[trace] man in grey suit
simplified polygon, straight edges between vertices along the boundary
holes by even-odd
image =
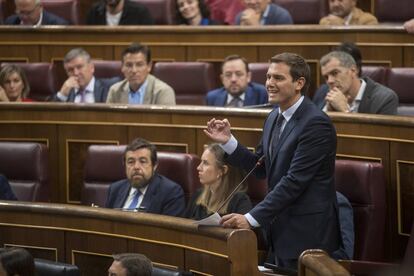
[[[342,51],[333,51],[322,57],[320,61],[322,75],[325,79],[329,89],[328,93],[321,103],[315,102],[316,105],[323,106],[323,111],[331,111],[346,112],[380,114],[393,115],[397,114],[398,101],[398,97],[394,91],[374,81],[368,77],[359,77],[355,60],[349,54]]]
[[[110,89],[108,94],[107,103],[140,104],[150,104],[171,105],[175,105],[175,91],[167,84],[150,74],[152,65],[151,60],[151,53],[149,47],[136,43],[132,44],[122,52],[122,72],[124,75],[125,79],[114,84]]]
[[[67,53],[64,58],[64,68],[69,78],[64,83],[53,99],[55,101],[81,103],[86,103],[105,102],[108,92],[110,86],[120,78],[115,77],[110,79],[98,79],[94,77],[94,73],[95,69],[88,52],[81,48],[74,48]]]

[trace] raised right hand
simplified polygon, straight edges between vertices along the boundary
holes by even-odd
[[[231,137],[231,127],[229,122],[227,119],[219,120],[212,118],[211,120],[207,122],[207,128],[203,130],[206,135],[215,142],[223,144],[227,143]]]

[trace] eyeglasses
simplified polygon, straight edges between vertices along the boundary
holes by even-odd
[[[30,17],[40,5],[41,4],[36,4],[32,10],[28,11],[22,11],[16,10],[15,13],[20,17]]]

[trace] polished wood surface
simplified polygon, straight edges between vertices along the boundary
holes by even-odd
[[[406,33],[402,26],[345,26],[293,25],[280,25],[278,26],[244,27],[236,26],[198,26],[194,27],[170,26],[123,26],[114,28],[103,26],[44,26],[35,28],[18,26],[0,26],[0,62],[50,62],[55,64],[58,69],[58,87],[62,84],[66,77],[62,67],[62,61],[65,54],[74,47],[83,47],[91,54],[94,59],[119,60],[123,49],[132,42],[138,42],[146,44],[151,48],[153,61],[203,61],[212,62],[219,72],[220,64],[225,57],[231,54],[238,54],[245,57],[250,62],[267,62],[274,55],[281,52],[295,52],[303,56],[309,64],[311,69],[311,86],[309,92],[310,97],[321,82],[319,60],[322,56],[344,41],[355,42],[361,50],[363,58],[363,64],[391,67],[414,67],[414,36]]]
[[[177,268],[183,270],[192,271],[197,275],[259,275],[257,267],[257,247],[255,234],[249,230],[234,230],[217,227],[197,227],[192,220],[159,215],[129,212],[109,209],[60,204],[12,202],[1,201],[0,206],[0,246],[19,246],[24,247],[31,251],[35,256],[74,264],[79,266],[83,275],[105,275],[114,253],[133,252],[145,254],[157,266]]]
[[[168,150],[192,153],[201,155],[204,145],[210,142],[203,132],[206,122],[212,117],[229,119],[235,136],[246,146],[254,148],[261,136],[263,122],[269,111],[265,110],[235,109],[217,108],[198,106],[145,106],[109,105],[101,104],[87,105],[40,103],[26,104],[0,103],[0,141],[35,141],[47,144],[49,148],[52,202],[79,204],[83,170],[83,166],[87,147],[92,144],[126,144],[134,138],[140,136],[156,144],[159,150]],[[337,158],[375,161],[384,164],[386,182],[387,202],[386,248],[390,258],[397,258],[402,255],[409,235],[414,213],[414,117],[329,113],[337,130]]]

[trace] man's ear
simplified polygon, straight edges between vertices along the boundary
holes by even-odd
[[[304,86],[306,83],[306,81],[304,77],[301,77],[297,79],[296,82],[296,90],[297,90],[301,91]]]

